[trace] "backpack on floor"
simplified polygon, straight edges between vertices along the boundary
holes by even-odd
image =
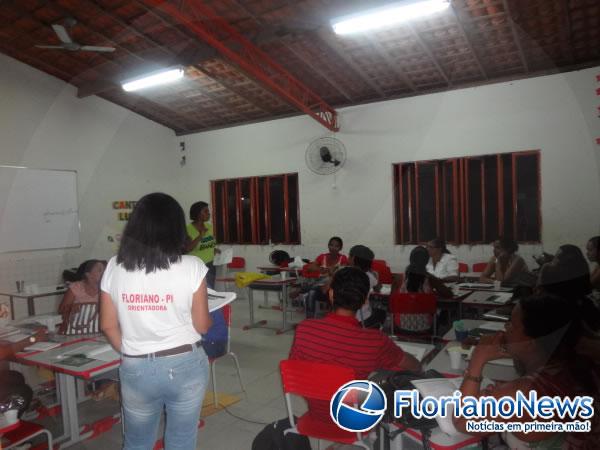
[[[252,450],[311,450],[310,442],[308,437],[291,432],[284,435],[284,431],[292,427],[291,426],[288,418],[285,418],[268,425],[256,436],[252,443]]]

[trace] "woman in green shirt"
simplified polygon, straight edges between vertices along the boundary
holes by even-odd
[[[210,210],[206,202],[201,201],[193,204],[190,208],[190,217],[191,223],[187,225],[187,229],[188,239],[186,245],[186,252],[199,258],[205,263],[209,271],[206,277],[208,287],[214,289],[214,285],[216,276],[216,269],[212,262],[216,253],[221,253],[216,247],[216,241],[213,232],[213,228],[210,222]]]

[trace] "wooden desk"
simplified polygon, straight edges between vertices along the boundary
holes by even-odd
[[[277,278],[267,278],[269,279],[258,280],[247,286],[248,291],[250,324],[243,327],[244,330],[263,326],[268,322],[265,320],[261,320],[255,323],[254,316],[254,303],[253,292],[256,290],[273,290],[273,288],[281,289],[282,295],[282,327],[276,330],[277,334],[281,334],[294,328],[287,325],[288,301],[289,293],[288,295],[289,286],[295,283],[298,279],[294,278],[279,279]]]
[[[34,300],[38,298],[64,294],[69,289],[66,287],[53,285],[53,286],[38,288],[36,293],[26,292],[0,292],[0,296],[5,296],[9,297],[11,309],[11,320],[15,320],[14,299],[27,299],[28,316],[32,316],[35,315],[35,307]]]

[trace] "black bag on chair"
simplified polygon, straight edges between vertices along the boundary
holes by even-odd
[[[256,436],[252,443],[252,450],[311,450],[310,442],[308,437],[291,432],[284,435],[284,431],[292,427],[287,417],[268,425]]]
[[[401,425],[395,432],[389,432],[390,427],[384,427],[388,432],[388,438],[392,439],[407,428],[418,430],[422,435],[422,443],[424,449],[429,449],[429,438],[432,429],[438,427],[436,419],[416,418],[410,413],[410,408],[406,407],[403,409],[401,418],[395,418],[393,414],[394,408],[394,392],[397,390],[411,390],[416,388],[411,381],[432,378],[445,378],[442,374],[434,370],[429,370],[423,373],[406,371],[379,370],[370,374],[369,380],[374,382],[381,387],[386,396],[388,407],[381,423]]]

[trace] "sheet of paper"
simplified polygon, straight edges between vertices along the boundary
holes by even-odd
[[[120,354],[110,347],[109,349],[106,349],[102,352],[91,355],[88,354],[88,356],[96,360],[104,361],[107,362],[111,362],[120,359]]]
[[[394,343],[399,347],[405,352],[415,357],[418,361],[422,361],[423,358],[426,352],[425,348],[412,344],[404,342],[396,341]]]
[[[209,313],[219,309],[235,300],[237,295],[235,292],[218,292],[208,288],[208,299]]]
[[[227,264],[231,262],[233,257],[233,250],[234,249],[230,248],[229,249],[225,249],[220,252],[219,254],[215,254],[214,260],[213,261],[213,265],[218,266]]]
[[[58,347],[62,344],[58,342],[37,342],[25,348],[26,351],[46,351]]]

